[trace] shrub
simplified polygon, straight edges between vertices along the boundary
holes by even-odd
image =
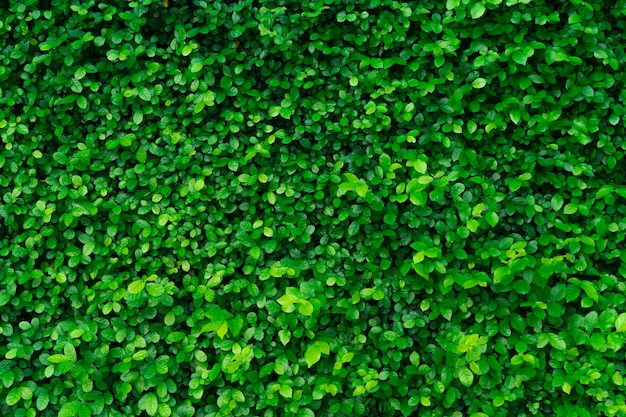
[[[567,416],[624,415],[625,258],[624,111],[624,1],[459,0],[415,1],[170,0],[167,9],[157,0],[17,0],[0,9],[0,221],[0,410],[14,417],[241,416]]]

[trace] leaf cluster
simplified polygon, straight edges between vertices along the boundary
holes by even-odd
[[[471,416],[625,415],[623,350],[626,328],[625,206],[624,43],[623,1],[449,0],[445,1],[223,0],[149,0],[70,1],[16,0],[0,11],[0,413],[17,417],[242,416]]]

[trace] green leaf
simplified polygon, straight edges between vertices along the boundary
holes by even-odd
[[[49,403],[49,395],[47,390],[41,389],[42,390],[38,390],[38,393],[36,403],[36,408],[40,411],[42,411],[47,408],[47,407]]]
[[[132,144],[136,137],[136,135],[132,133],[124,135],[122,138],[121,137],[119,144],[125,147],[130,147]]]
[[[488,223],[491,227],[495,227],[497,224],[499,220],[499,216],[494,212],[488,212],[485,216],[485,218]]]
[[[150,101],[152,97],[152,96],[151,92],[145,87],[142,87],[138,88],[138,94],[139,98],[145,101]]]
[[[599,297],[598,292],[595,286],[590,282],[586,281],[582,281],[581,283],[581,287],[586,294],[590,298],[594,301],[597,302],[599,301]]]
[[[187,56],[190,55],[194,48],[193,49],[193,45],[188,44],[183,47],[181,53],[183,56]]]
[[[427,162],[424,161],[420,159],[416,159],[414,162],[414,167],[417,172],[421,174],[426,174],[428,166],[427,167]],[[407,190],[408,194],[412,192]]]
[[[605,185],[599,189],[596,193],[595,198],[598,199],[603,198],[608,195],[610,194],[614,191],[614,187],[610,185]]]
[[[147,158],[147,150],[141,147],[137,150],[136,157],[139,162],[142,163],[142,164],[146,162]]]
[[[575,204],[569,203],[565,205],[563,212],[568,215],[570,214],[574,214],[577,210],[577,206]]]
[[[79,80],[83,79],[86,75],[87,73],[84,67],[79,67],[75,72],[74,77],[78,80]]]
[[[194,114],[198,114],[199,113],[204,109],[205,105],[205,104],[202,100],[194,105],[193,112]]]
[[[84,256],[88,256],[92,254],[95,248],[95,242],[87,242],[83,247],[83,248],[82,252]]]
[[[466,367],[464,366],[459,369],[459,379],[460,381],[463,385],[468,387],[472,385],[474,378],[474,374]]]
[[[229,90],[232,85],[232,80],[230,77],[226,76],[225,76],[221,78],[220,83],[220,87],[225,90]]]
[[[481,89],[485,87],[487,83],[486,79],[482,78],[478,78],[472,82],[472,87],[477,89]]]
[[[232,319],[228,321],[227,326],[228,324],[228,329],[231,333],[233,336],[237,337],[240,333],[244,326],[244,319],[240,316],[238,315]]]
[[[18,403],[21,399],[21,392],[19,387],[16,387],[9,391],[9,392],[6,397],[6,402],[8,406],[12,406]]]
[[[11,299],[11,295],[3,290],[1,291],[0,292],[0,306],[3,306],[7,304]],[[357,229],[358,231],[358,228]]]
[[[64,355],[72,362],[76,362],[77,360],[77,354],[76,350],[74,346],[71,342],[67,342],[64,347]]]
[[[153,393],[149,393],[142,396],[139,401],[138,405],[141,410],[145,410],[149,416],[154,416],[158,409],[158,401],[156,395]]]
[[[257,246],[255,246],[250,249],[250,256],[255,259],[257,260],[261,258],[262,254],[261,248]]]
[[[411,194],[422,188],[422,186],[417,178],[412,178],[408,183],[405,190],[407,194]]]
[[[386,172],[389,168],[391,164],[391,160],[390,156],[386,154],[382,154],[379,159],[379,162],[382,169]]]
[[[58,364],[63,362],[67,362],[70,360],[69,359],[66,355],[60,354],[56,354],[49,356],[47,359],[49,363],[54,364]]]
[[[283,345],[287,345],[291,338],[291,332],[288,330],[283,329],[278,332],[280,340]]]
[[[419,191],[421,192],[417,192],[411,193],[409,199],[411,203],[417,206],[422,207],[426,205],[427,199],[427,195],[425,192]]]
[[[552,197],[551,202],[551,206],[553,210],[558,211],[560,210],[564,203],[564,199],[558,194],[556,194]]]
[[[216,334],[221,338],[219,339],[223,339],[226,334],[227,334],[228,330],[228,325],[226,321],[224,321],[222,325],[216,330]]]
[[[156,298],[161,296],[165,294],[165,289],[162,284],[156,283],[148,283],[146,286],[147,293],[152,297]]]
[[[74,402],[70,402],[65,404],[64,404],[59,411],[58,417],[74,417],[78,415],[79,406],[80,405]]]
[[[505,279],[510,277],[511,273],[511,271],[509,267],[503,266],[501,267],[495,268],[493,281],[495,285],[496,284],[500,283],[505,280]]]
[[[527,63],[528,57],[524,52],[520,51],[515,51],[512,55],[512,57],[513,61],[520,65],[526,65]]]
[[[279,391],[280,395],[286,398],[292,398],[293,394],[293,390],[291,386],[284,384],[282,386],[281,384]]]
[[[348,236],[352,236],[356,235],[359,231],[360,227],[360,224],[358,220],[355,220],[355,221],[351,223],[347,230],[348,232]],[[1,302],[0,305],[2,305]]]
[[[321,359],[321,351],[320,346],[318,342],[314,342],[308,347],[305,353],[305,360],[307,364],[308,368],[310,368]]]
[[[21,398],[28,401],[29,400],[31,400],[33,396],[33,391],[29,388],[25,386],[21,386],[20,388]]]
[[[521,114],[519,110],[511,110],[509,114],[510,117],[514,124],[518,125],[521,120]]]
[[[368,190],[368,186],[366,185],[367,184],[361,183],[357,185],[356,186],[355,190],[357,195],[362,198],[365,198],[367,195]]]
[[[86,98],[82,96],[79,96],[77,100],[77,103],[78,107],[84,110],[85,109],[88,107],[88,102]]]
[[[565,350],[567,346],[565,341],[560,337],[554,333],[550,333],[549,336],[549,344],[553,347],[558,350]]]
[[[133,281],[128,287],[127,291],[131,294],[137,294],[143,291],[145,284],[146,284],[144,280],[136,280],[138,281]]]
[[[310,316],[313,314],[314,310],[313,305],[309,302],[307,301],[303,301],[300,305],[298,311],[302,314],[306,316]]]
[[[626,313],[620,313],[617,318],[615,322],[615,327],[617,332],[626,332]]]
[[[486,10],[485,6],[482,2],[482,0],[478,0],[470,9],[470,15],[473,19],[477,19],[483,16]]]

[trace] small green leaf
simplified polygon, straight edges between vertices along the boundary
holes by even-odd
[[[288,330],[283,329],[278,332],[280,340],[283,345],[287,345],[291,338],[291,332]]]
[[[188,44],[183,47],[181,53],[183,56],[187,56],[190,55],[194,48],[193,49],[193,45]]]
[[[228,331],[228,326],[227,322],[223,322],[223,324],[218,328],[216,332],[220,339],[223,339],[226,334]]]
[[[485,217],[486,220],[491,227],[495,227],[497,224],[499,220],[499,217],[497,213],[493,212],[488,212]]]
[[[145,285],[145,281],[143,280],[138,280],[133,282],[128,286],[128,287],[127,291],[131,294],[137,294],[144,290]]]
[[[244,326],[244,319],[240,316],[238,315],[232,319],[228,321],[227,325],[229,330],[234,337],[235,335],[235,337],[239,335]]]
[[[138,94],[139,98],[145,101],[150,101],[152,97],[152,95],[150,91],[145,87],[140,87],[138,90]]]
[[[510,117],[514,124],[518,125],[521,119],[521,114],[519,110],[511,110],[509,114]]]
[[[470,11],[470,15],[473,19],[477,19],[483,16],[486,10],[485,6],[482,2],[482,0],[478,0],[471,8]]]
[[[560,210],[564,203],[564,199],[559,194],[555,194],[552,198],[551,201],[551,205],[552,209],[556,211]]]
[[[79,407],[77,403],[73,402],[69,402],[69,403],[64,404],[59,411],[58,417],[73,417],[77,416]]]
[[[420,159],[416,159],[413,164],[416,171],[421,174],[426,174],[427,170],[427,162],[424,161]],[[410,193],[411,192],[407,191],[408,192]]]
[[[487,83],[486,79],[482,78],[476,78],[472,83],[472,87],[477,89],[481,89],[485,87]]]
[[[138,351],[133,354],[132,359],[136,361],[141,361],[147,357],[148,355],[148,351],[144,349]]]
[[[386,154],[382,154],[379,159],[379,161],[380,165],[383,170],[383,171],[387,171],[389,168],[391,164],[391,160],[390,156]]]
[[[79,96],[77,100],[77,103],[78,107],[84,110],[85,109],[88,107],[88,102],[86,98],[82,96]]]
[[[300,305],[298,311],[302,314],[306,316],[310,316],[313,314],[314,310],[313,305],[308,301],[303,301]]]
[[[617,318],[615,322],[615,327],[617,332],[626,332],[626,313],[620,313]]]
[[[581,287],[586,294],[590,298],[594,301],[597,302],[599,301],[599,297],[598,292],[595,286],[590,282],[586,281],[582,281],[581,283]]]
[[[138,405],[141,410],[145,410],[149,416],[154,416],[158,409],[158,401],[156,395],[153,393],[150,393],[143,395],[139,401]]]
[[[49,403],[49,395],[47,391],[43,389],[42,389],[40,393],[38,389],[39,396],[38,394],[36,402],[36,408],[40,411],[42,411],[47,408],[47,407]]]
[[[84,256],[88,256],[92,254],[95,248],[95,242],[87,242],[83,247],[83,248],[82,252]]]
[[[79,67],[75,72],[74,77],[78,80],[79,80],[83,79],[86,75],[87,73],[84,67]]]
[[[567,215],[576,213],[577,209],[577,207],[575,204],[569,203],[567,204],[566,204],[563,210],[564,214],[568,214]]]
[[[66,355],[60,354],[55,354],[48,357],[48,362],[52,364],[56,364],[69,361],[69,359]]]
[[[461,0],[447,0],[446,5],[446,9],[448,10],[452,10],[460,6],[461,2]]]
[[[367,196],[368,187],[366,184],[362,183],[361,183],[357,185],[355,189],[356,193],[359,197],[364,198]]]
[[[282,386],[281,384],[279,391],[280,395],[286,398],[292,398],[293,394],[293,390],[291,386],[284,384]]]
[[[422,207],[426,205],[427,199],[427,195],[425,192],[419,191],[421,192],[415,192],[411,193],[409,199],[411,203],[417,206]]]
[[[131,133],[132,134],[127,134],[120,139],[120,145],[127,147],[131,146],[136,136],[135,134]]]
[[[417,178],[412,178],[408,183],[405,190],[407,194],[413,194],[415,191],[420,190],[421,186]]]
[[[260,259],[262,255],[261,247],[255,246],[250,249],[250,256],[256,260]]]
[[[77,360],[77,354],[76,350],[74,346],[71,342],[67,342],[64,347],[64,355],[72,362],[76,362]]]
[[[321,359],[321,352],[320,348],[319,343],[315,342],[315,343],[310,344],[305,353],[305,360],[307,364],[308,368],[310,368]]]
[[[473,382],[474,378],[474,374],[466,367],[464,366],[459,369],[459,379],[461,383],[465,386],[471,386]]]
[[[220,81],[220,87],[225,90],[229,90],[232,85],[232,80],[231,78],[227,76],[223,76]]]
[[[16,387],[9,391],[9,392],[6,397],[6,403],[8,406],[12,406],[18,403],[21,399],[21,392],[19,387]]]

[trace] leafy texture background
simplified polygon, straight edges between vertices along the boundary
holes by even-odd
[[[124,1],[15,0],[0,8],[0,412],[14,417],[255,416],[625,416],[624,384],[625,277],[624,92],[625,1],[448,0],[444,1],[240,1],[170,0],[168,8],[154,0]]]

